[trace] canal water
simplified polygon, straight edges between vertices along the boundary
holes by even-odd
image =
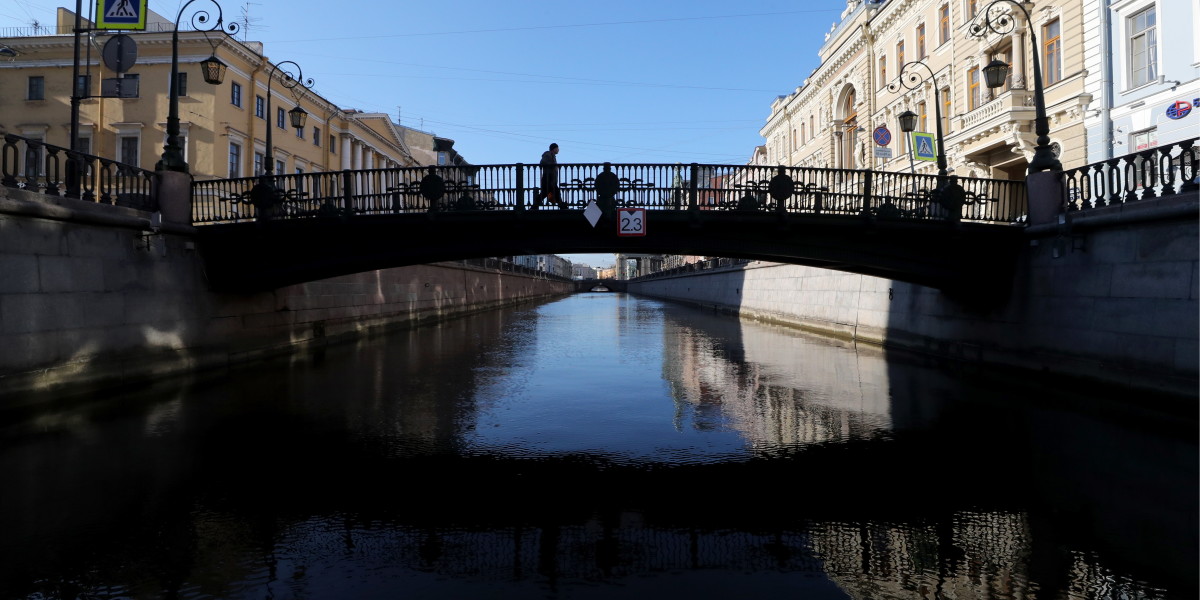
[[[1143,400],[1074,393],[1012,374],[974,371],[829,340],[688,307],[620,294],[582,294],[547,303],[484,313],[190,381],[164,380],[151,389],[50,403],[0,420],[0,598],[511,598],[1116,599],[1197,597],[1198,451],[1194,401],[1183,417],[1129,407]]]

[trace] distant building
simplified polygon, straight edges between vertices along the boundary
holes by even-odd
[[[422,166],[407,142],[405,130],[395,125],[387,114],[343,109],[309,89],[287,90],[278,79],[283,70],[278,68],[271,89],[271,109],[267,115],[268,77],[274,65],[265,57],[261,42],[241,42],[221,32],[179,31],[179,103],[184,156],[197,180],[252,176],[266,171],[266,131],[271,127],[275,174]],[[80,101],[78,149],[146,169],[153,169],[165,146],[173,23],[150,11],[146,31],[128,33],[138,47],[137,63],[125,73],[113,73],[102,64],[99,52],[85,53],[80,70],[91,75],[81,83],[88,97]],[[70,106],[75,13],[59,8],[57,29],[30,30],[28,35],[0,38],[6,57],[0,61],[0,131],[70,148]],[[215,86],[204,82],[197,63],[214,54],[229,66],[222,84]],[[286,112],[299,104],[309,115],[304,129],[292,129]],[[104,80],[119,80],[125,97],[100,98]],[[95,45],[102,46],[109,36],[95,31]],[[446,140],[433,144],[433,152],[454,142]]]
[[[397,126],[403,140],[412,153],[415,160],[422,166],[464,166],[470,164],[453,148],[454,140],[439,137],[431,133],[404,126]]]
[[[573,279],[594,279],[598,277],[599,270],[586,264],[574,264],[573,262],[571,266]]]
[[[530,269],[543,272],[564,278],[572,278],[573,273],[572,268],[572,263],[567,259],[551,254],[540,254],[538,255],[524,255],[512,257],[512,262]]]

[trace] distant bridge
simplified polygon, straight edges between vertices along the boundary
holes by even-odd
[[[540,167],[524,164],[345,171],[196,182],[193,187],[193,214],[210,282],[218,289],[255,290],[367,270],[456,259],[550,253],[652,253],[721,256],[801,264],[886,277],[946,289],[969,289],[1006,283],[1021,240],[1027,204],[1023,182],[853,170],[733,165],[604,164],[560,164],[562,206],[537,206]]]

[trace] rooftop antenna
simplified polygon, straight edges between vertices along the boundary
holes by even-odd
[[[397,125],[401,125],[402,119],[402,115],[401,106],[397,104]]]
[[[261,3],[253,2],[246,2],[242,8],[242,20],[243,42],[248,41],[248,34],[253,22],[257,23],[263,20],[262,18],[250,18],[250,5],[261,5]],[[253,25],[257,29],[266,29],[266,26]]]

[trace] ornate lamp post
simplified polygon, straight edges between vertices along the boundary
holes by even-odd
[[[272,66],[268,76],[265,116],[268,120],[266,136],[266,150],[264,170],[264,177],[269,180],[273,180],[274,166],[272,132],[275,127],[270,121],[273,117],[271,109],[272,96],[271,89],[277,71],[280,72],[281,85],[286,89],[293,89],[302,84],[306,88],[311,88],[314,84],[312,78],[302,81],[303,75],[300,66],[292,61],[284,61]],[[290,123],[294,129],[301,129],[305,126],[308,113],[297,104],[295,108],[288,111]],[[286,69],[280,70],[285,64],[296,70],[294,76]]]
[[[178,68],[179,23],[185,11],[195,0],[189,0],[179,10],[172,35],[172,55],[169,97],[169,112],[167,120],[167,141],[156,170],[174,171],[186,173],[189,168],[184,158],[179,136],[179,97]],[[223,13],[219,4],[212,0],[206,0],[216,7],[216,20],[211,27],[202,27],[213,19],[208,11],[199,11],[192,16],[192,24],[196,31],[219,31],[223,29],[232,34],[238,30],[237,23],[223,24]],[[216,57],[214,48],[213,55],[201,62],[202,76],[207,83],[218,85],[223,81],[226,65]]]
[[[1049,130],[1044,97],[1042,73],[1036,36],[1030,26],[1030,43],[1034,50],[1032,54],[1034,85],[1035,119],[1035,129],[1037,137],[1034,155],[1028,166],[1028,174],[1046,171],[1062,171],[1062,166],[1050,145]],[[1013,0],[993,0],[982,12],[982,21],[973,23],[968,30],[973,37],[984,37],[989,31],[1001,35],[1011,33],[1016,28],[1016,21],[1011,12],[993,14],[991,9],[1002,2],[1010,3],[1023,13],[1027,23],[1032,24],[1029,12],[1022,4]],[[993,60],[983,68],[986,86],[993,89],[1002,86],[1008,75],[1009,65],[999,60]]]
[[[943,181],[947,176],[948,172],[944,146],[941,111],[937,96],[936,78],[931,68],[923,62],[913,61],[903,65],[896,80],[888,84],[887,89],[894,93],[902,89],[915,90],[925,79],[920,72],[909,71],[909,66],[918,65],[926,70],[929,81],[934,84],[934,97],[933,102],[935,111],[936,139],[936,153],[939,182]],[[906,111],[898,116],[901,130],[907,134],[916,130],[917,115],[911,111]]]

